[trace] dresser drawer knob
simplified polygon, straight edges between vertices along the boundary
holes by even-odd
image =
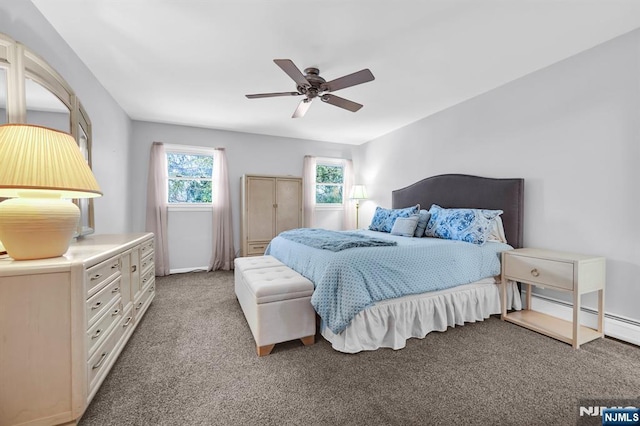
[[[99,329],[97,329],[94,334],[95,335],[92,335],[91,339],[95,339],[98,338],[101,332],[101,330]]]
[[[534,269],[531,270],[531,275],[534,277],[538,277],[540,274],[538,270],[534,268]]]
[[[126,321],[123,325],[123,327],[125,327],[129,326],[130,322],[131,324],[132,317],[128,317]]]
[[[112,293],[116,293],[120,291],[119,287],[114,287],[116,288],[112,289],[111,293],[114,294]]]
[[[136,272],[137,268],[137,265],[132,265],[131,268],[131,272],[133,272],[131,273]]]
[[[113,264],[111,267],[111,269],[119,269],[120,265],[120,264],[119,260],[118,262]]]
[[[118,309],[115,309],[112,313],[112,314],[110,315],[115,316],[119,315],[121,311],[119,307]]]
[[[143,303],[144,302],[139,302],[135,309],[138,310],[142,307]]]
[[[100,367],[102,364],[105,358],[107,357],[108,353],[109,352],[106,352],[102,354],[100,359],[92,368],[92,369],[96,369]]]
[[[96,274],[92,276],[91,279],[92,280],[100,279],[99,278],[103,275],[101,274]]]
[[[102,302],[100,301],[98,302],[96,302],[91,308],[91,310],[94,310],[99,308],[102,304]]]

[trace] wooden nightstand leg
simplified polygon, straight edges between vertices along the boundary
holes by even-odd
[[[532,308],[532,285],[530,284],[526,284],[527,290],[526,288],[527,293],[526,298],[526,307],[525,309],[531,310]]]
[[[580,314],[581,307],[580,304],[580,296],[579,291],[575,290],[573,293],[573,347],[578,350],[579,346]]]
[[[604,289],[600,289],[599,291],[598,289],[598,332],[601,333],[603,338],[604,338]]]

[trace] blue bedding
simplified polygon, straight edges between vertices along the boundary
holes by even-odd
[[[335,252],[351,248],[360,247],[391,246],[397,245],[396,241],[392,241],[368,236],[362,233],[350,232],[343,232],[312,228],[300,228],[282,232],[278,236],[309,246],[321,249],[330,250]]]
[[[512,249],[509,245],[497,242],[489,242],[481,246],[465,242],[430,238],[408,238],[375,231],[357,231],[357,233],[375,238],[396,242],[398,246],[351,248],[336,252],[311,247],[279,236],[273,239],[265,253],[273,256],[312,281],[315,287],[311,302],[324,324],[336,334],[344,330],[356,314],[378,301],[408,295],[440,290],[466,284],[500,274],[500,252]]]

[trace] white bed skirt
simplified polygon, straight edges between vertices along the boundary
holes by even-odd
[[[500,286],[490,279],[449,289],[381,301],[357,314],[347,328],[337,335],[323,325],[321,329],[322,336],[330,342],[335,350],[347,353],[356,353],[362,351],[383,348],[403,349],[406,345],[406,340],[410,338],[423,338],[432,331],[444,331],[449,327],[460,326],[467,322],[483,321],[491,315],[501,313],[500,294]],[[520,295],[516,283],[509,280],[507,287],[507,308],[519,310],[522,308]]]

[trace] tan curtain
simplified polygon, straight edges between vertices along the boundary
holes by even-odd
[[[226,156],[225,152],[223,148],[215,149],[214,159],[213,200],[212,198],[213,217],[212,254],[209,266],[209,271],[221,269],[224,270],[229,270],[233,269],[233,263],[235,256],[235,251],[233,243],[232,213],[231,204],[230,189]]]
[[[155,276],[161,276],[169,275],[169,258],[167,224],[168,223],[167,176],[167,160],[163,143],[154,142],[151,148],[148,177],[147,190],[146,223],[145,228],[147,232],[153,232],[155,236]]]
[[[303,163],[303,199],[304,221],[304,227],[311,228],[314,226],[314,222],[316,202],[316,166],[317,162],[316,157],[310,156],[305,156]]]

